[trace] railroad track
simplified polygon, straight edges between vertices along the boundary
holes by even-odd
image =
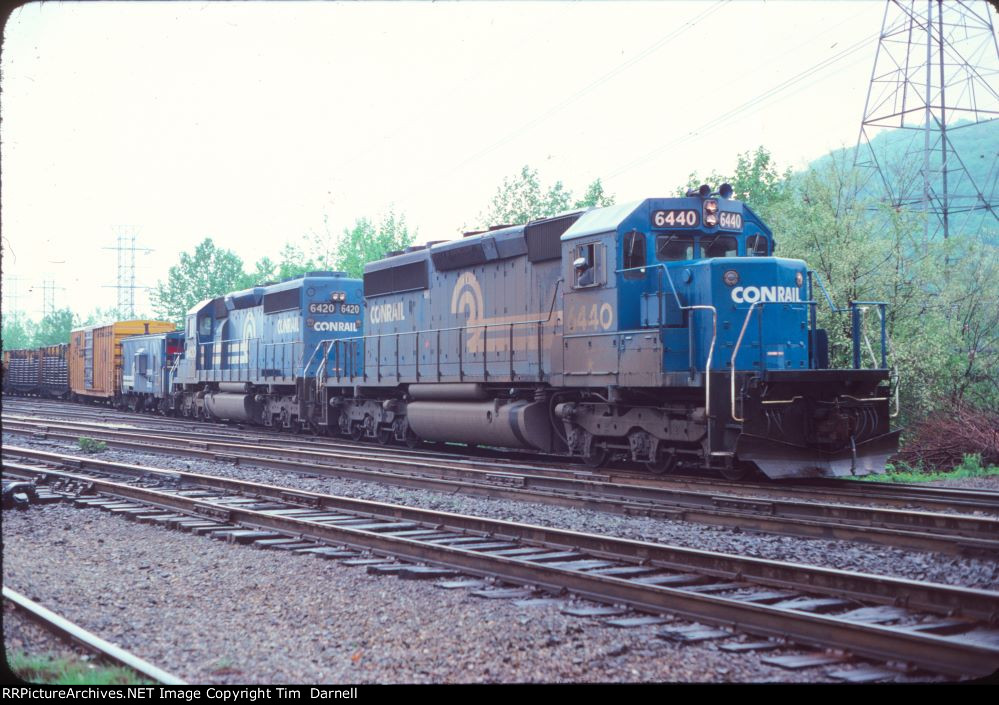
[[[642,613],[669,614],[770,639],[787,639],[802,645],[837,649],[880,661],[899,662],[951,676],[982,676],[999,667],[999,592],[948,586],[776,561],[772,561],[300,491],[220,477],[116,463],[50,453],[45,467],[9,460],[19,449],[4,448],[4,474],[30,479],[85,506],[99,507],[135,520],[176,527],[230,541],[308,553],[368,566],[373,572],[415,576],[440,575],[441,568],[550,592],[568,591],[596,602],[621,605]],[[770,641],[756,644],[753,648],[773,648]],[[39,462],[38,450],[27,455]]]
[[[815,538],[857,541],[952,554],[999,558],[999,519],[987,516],[893,509],[778,497],[748,497],[698,489],[680,489],[597,480],[592,476],[512,466],[497,467],[449,458],[432,458],[364,449],[294,447],[267,445],[266,441],[253,443],[212,440],[71,422],[39,422],[4,416],[4,427],[8,432],[25,433],[35,438],[55,438],[71,441],[83,434],[122,449],[252,465],[312,475],[327,475],[400,486],[536,502],[638,516],[651,516],[740,529]]]
[[[551,461],[549,457],[522,453],[495,452],[485,448],[470,451],[454,445],[427,451],[354,442],[345,438],[287,434],[260,428],[246,430],[240,425],[199,423],[181,419],[119,411],[106,408],[77,406],[49,400],[26,400],[14,397],[4,399],[6,410],[23,411],[21,415],[6,413],[5,418],[38,424],[41,431],[46,424],[69,423],[32,415],[47,411],[80,419],[79,423],[92,430],[116,424],[145,429],[160,429],[191,440],[227,441],[248,447],[275,444],[291,449],[323,451],[332,454],[350,451],[378,455],[389,461],[394,458],[426,458],[433,461],[445,460],[491,470],[500,463],[504,472],[585,478],[600,482],[623,483],[666,489],[714,492],[749,497],[769,497],[776,495],[808,502],[873,503],[897,507],[919,507],[927,510],[999,513],[999,491],[936,487],[916,484],[866,482],[860,483],[846,479],[808,479],[791,482],[749,481],[730,482],[719,478],[685,474],[656,477],[646,472],[623,469],[604,469],[594,471],[581,465]]]
[[[155,682],[164,685],[188,685],[185,681],[155,666],[127,651],[101,638],[64,618],[7,586],[3,586],[2,597],[20,611],[49,631],[73,642],[102,659],[122,665]]]

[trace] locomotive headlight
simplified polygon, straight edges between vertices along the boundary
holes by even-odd
[[[704,222],[706,226],[712,227],[717,225],[718,221],[718,213],[705,213],[704,218]]]
[[[704,209],[705,213],[716,213],[718,210],[718,204],[717,200],[710,199],[704,201]]]
[[[731,287],[735,286],[739,283],[740,279],[739,273],[734,270],[726,270],[723,275],[723,282],[727,285]]]
[[[800,271],[796,273],[795,278],[796,286],[801,287],[803,283],[803,275]]]

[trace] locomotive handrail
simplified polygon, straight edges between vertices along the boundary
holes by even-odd
[[[679,310],[710,310],[712,314],[712,335],[705,363],[705,418],[710,419],[710,375],[717,335],[717,310],[715,306],[703,304],[686,305],[682,303],[666,264],[662,263],[654,264],[616,270],[615,273],[621,273],[629,271],[654,269],[659,270],[659,281],[657,286],[658,302],[658,312],[660,339],[662,341],[662,330],[665,317],[662,302],[662,290],[661,281],[664,272]],[[693,344],[689,348],[690,367],[694,370],[693,359]],[[708,422],[709,434],[710,432],[710,422]],[[692,326],[687,327],[692,331]]]
[[[761,311],[761,326],[762,324],[762,313],[763,307],[767,304],[785,304],[789,302],[757,301],[751,304],[748,310],[738,337],[733,349],[729,364],[730,370],[730,386],[731,390],[730,407],[730,414],[733,420],[739,422],[743,422],[746,419],[736,416],[735,390],[736,358],[742,343],[745,332],[754,311],[758,305]],[[806,305],[813,308],[817,306],[818,302],[811,300],[792,302],[794,303]],[[761,360],[762,362],[762,350],[763,342],[762,335],[760,340],[761,352]],[[761,362],[761,372],[763,366]]]
[[[811,283],[813,275],[828,302],[831,312],[835,314],[842,313],[849,311],[851,315],[851,335],[853,347],[853,369],[860,369],[861,363],[861,352],[860,337],[862,325],[862,311],[869,306],[878,306],[881,325],[881,369],[887,369],[887,343],[886,314],[887,302],[879,301],[849,301],[846,307],[840,307],[836,306],[818,274],[815,270],[808,270],[809,279]],[[813,312],[812,323],[812,328],[815,329],[815,317]],[[878,359],[874,358],[874,362],[876,365]]]
[[[817,271],[813,270],[807,270],[810,278],[814,275],[814,280],[819,286],[829,306],[832,313],[842,313],[848,309],[836,306],[834,302],[823,283]]]
[[[521,321],[489,322],[443,328],[436,328],[376,334],[369,334],[347,338],[328,339],[334,344],[330,349],[339,349],[341,344],[345,347],[359,343],[363,345],[369,340],[377,340],[380,347],[381,338],[392,337],[396,339],[396,376],[399,377],[398,344],[400,336],[416,336],[417,342],[421,334],[435,334],[437,339],[436,352],[436,362],[438,369],[438,379],[440,375],[439,369],[440,361],[440,334],[457,331],[459,335],[459,375],[464,376],[462,356],[464,331],[481,328],[485,329],[510,326],[512,339],[512,326],[539,325],[538,338],[539,378],[542,374],[541,367],[542,352],[541,337],[541,328],[552,320],[563,278],[555,280],[555,285],[547,317]],[[376,369],[381,376],[380,358],[379,354]],[[483,340],[483,358],[486,359],[485,340]],[[329,354],[327,350],[324,354],[324,366]],[[419,371],[419,358],[417,357],[414,363]],[[313,355],[303,370],[303,376],[312,359]],[[513,350],[511,345],[510,354],[512,359]],[[338,381],[342,375],[338,373],[337,377]]]
[[[766,302],[758,302],[752,302],[749,308],[733,350],[730,362],[730,385],[731,389],[730,410],[730,414],[733,420],[740,423],[745,421],[745,419],[736,415],[735,396],[735,376],[736,366],[735,361],[750,319],[754,310],[758,305],[762,307]]]

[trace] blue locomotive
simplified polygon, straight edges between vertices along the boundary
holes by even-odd
[[[854,366],[830,370],[827,336],[816,324],[815,278],[803,261],[775,257],[772,231],[724,185],[715,193],[705,186],[680,198],[655,198],[608,207],[574,211],[526,223],[470,233],[459,240],[412,247],[365,266],[363,282],[325,271],[204,301],[187,314],[182,351],[167,369],[166,408],[186,416],[240,421],[296,431],[308,430],[388,443],[456,442],[574,456],[595,467],[617,457],[645,464],[652,472],[665,473],[681,464],[712,468],[733,479],[755,468],[774,478],[881,473],[899,438],[889,425],[889,373],[885,359],[884,304],[855,302],[849,306],[854,336]],[[861,313],[872,306],[881,312],[881,359],[869,370],[860,365]]]
[[[324,341],[357,335],[363,331],[361,282],[333,272],[314,272],[276,284],[262,286],[203,301],[188,312],[185,322],[183,352],[170,369],[170,408],[180,415],[199,418],[230,420],[299,431],[311,427],[322,414],[314,408],[315,366],[308,378],[304,370],[313,362]]]

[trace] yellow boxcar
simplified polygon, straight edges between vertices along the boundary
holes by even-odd
[[[71,392],[78,397],[109,400],[119,395],[121,380],[121,340],[129,336],[168,332],[177,329],[174,323],[155,320],[128,320],[105,325],[76,329],[71,332],[69,356],[69,382]]]

